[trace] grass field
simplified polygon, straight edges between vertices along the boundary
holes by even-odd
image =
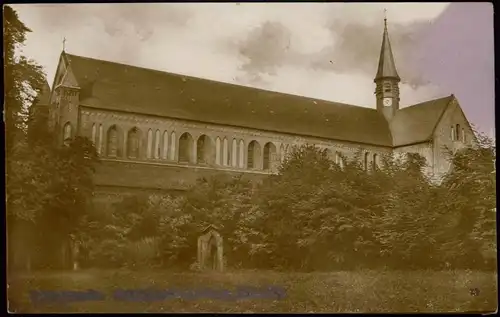
[[[162,271],[151,271],[139,272],[120,270],[114,271],[87,270],[76,272],[44,272],[28,274],[10,274],[8,281],[9,312],[22,313],[45,312],[230,312],[360,312],[462,312],[466,311],[483,312],[497,311],[497,278],[495,273],[463,271],[366,271],[319,273],[293,273],[258,271],[242,271],[222,273],[178,273]],[[113,299],[112,294],[116,289],[187,290],[213,289],[218,290],[233,290],[239,287],[269,287],[270,285],[279,288],[287,292],[281,296],[261,298],[242,298],[233,300],[215,297],[194,299],[184,298],[159,299],[152,301],[127,301]],[[49,291],[83,291],[90,289],[108,297],[101,300],[78,302],[42,302],[34,303],[30,298],[30,291],[38,290]]]

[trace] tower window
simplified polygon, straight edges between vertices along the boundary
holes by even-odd
[[[384,92],[391,92],[391,84],[389,83],[385,83],[384,86]]]

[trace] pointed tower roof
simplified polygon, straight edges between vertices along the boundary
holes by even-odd
[[[392,51],[390,43],[389,38],[387,27],[387,18],[384,18],[384,28],[383,37],[380,55],[377,73],[375,77],[375,81],[382,78],[394,78],[400,81],[400,78],[397,72]]]

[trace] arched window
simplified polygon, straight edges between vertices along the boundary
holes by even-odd
[[[140,137],[139,132],[137,128],[133,128],[128,132],[127,137],[127,156],[130,158],[139,158],[139,143]]]
[[[462,135],[461,133],[462,137],[462,142],[464,142],[465,144],[466,140],[466,137],[464,128],[462,128]]]
[[[224,138],[223,143],[223,153],[222,158],[223,156],[223,165],[228,167],[230,159],[229,156],[228,142],[227,138]]]
[[[147,135],[147,150],[146,155],[148,159],[152,158],[152,154],[153,138],[153,134],[151,129],[149,129]]]
[[[107,155],[111,157],[116,157],[118,152],[118,133],[116,127],[117,126],[112,125],[109,129],[107,133]]]
[[[103,128],[102,124],[99,124],[99,134],[98,145],[97,150],[98,154],[101,154],[103,138]]]
[[[366,172],[368,170],[369,158],[369,154],[367,151],[364,155],[364,160],[363,167]]]
[[[252,169],[259,168],[260,164],[261,157],[260,150],[260,146],[256,140],[250,142],[248,146],[247,159],[247,168]]]
[[[459,141],[461,129],[460,130],[460,126],[461,125],[457,124],[456,124],[455,128],[456,126],[455,137],[458,142]]]
[[[237,157],[238,153],[237,144],[237,140],[235,139],[233,139],[232,144],[231,158],[232,160],[232,167],[237,167]]]
[[[186,132],[181,135],[181,136],[179,140],[179,162],[194,162],[192,153],[193,145],[193,139],[191,135]]]
[[[378,155],[376,153],[374,154],[373,155],[372,168],[374,172],[378,167]]]
[[[212,164],[213,162],[213,146],[212,141],[207,135],[203,135],[198,138],[197,143],[197,163],[202,164]]]
[[[92,126],[92,141],[95,147],[96,143],[97,129],[95,122]]]
[[[454,141],[455,139],[455,127],[453,126],[451,126],[451,131],[450,129],[451,133],[451,140]]]
[[[168,144],[169,138],[168,133],[166,130],[163,135],[163,153],[162,157],[165,161],[168,157]]]
[[[270,142],[268,142],[264,147],[264,151],[263,168],[264,170],[268,170],[272,169],[275,156],[276,152],[276,148],[274,144]]]
[[[391,92],[391,84],[389,83],[385,83],[384,86],[384,92]]]
[[[170,151],[170,160],[175,160],[176,146],[177,141],[176,136],[175,130],[174,132],[173,130],[171,134]]]
[[[65,124],[63,130],[63,141],[66,142],[70,140],[72,135],[71,126],[71,125],[69,122]]]
[[[241,140],[239,142],[239,166],[240,168],[244,168],[244,152],[245,154],[244,142],[245,141]]]
[[[158,130],[156,130],[155,136],[155,140],[154,155],[156,159],[159,159],[160,157],[160,150],[161,152],[160,145],[160,131]]]
[[[216,158],[215,158],[217,166],[218,165],[222,165],[221,162],[221,142],[219,137],[217,137],[216,140]]]

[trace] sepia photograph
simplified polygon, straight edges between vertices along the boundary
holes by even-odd
[[[486,2],[420,3],[377,3],[318,2],[298,3],[205,2],[199,3],[41,3],[3,5],[7,311],[14,313],[496,313],[498,304],[496,190],[495,87],[493,4]]]

